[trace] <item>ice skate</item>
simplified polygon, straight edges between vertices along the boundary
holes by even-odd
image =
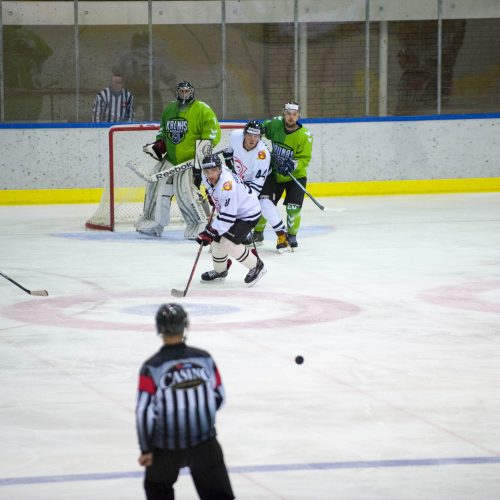
[[[291,248],[296,248],[298,247],[298,243],[295,235],[288,234],[287,236],[288,242]]]
[[[256,267],[250,270],[246,276],[244,280],[246,284],[250,287],[255,285],[263,276],[267,271],[265,267],[263,262],[259,259],[257,261]]]
[[[279,253],[290,252],[291,250],[285,231],[278,231],[276,232],[278,239],[277,237],[277,241],[276,248]]]
[[[221,282],[224,282],[228,274],[228,271],[232,263],[232,262],[229,258],[227,261],[227,266],[226,270],[222,272],[218,272],[214,270],[212,270],[205,272],[201,275],[201,283],[210,284]]]
[[[255,231],[253,233],[253,241],[254,241],[256,246],[260,246],[263,245],[264,237],[264,233],[263,232]]]

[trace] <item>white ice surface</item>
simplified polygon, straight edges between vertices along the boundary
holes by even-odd
[[[242,284],[246,270],[234,263],[226,283],[214,287],[199,284],[200,273],[211,268],[210,254],[204,249],[188,297],[180,299],[191,315],[190,344],[210,350],[219,365],[227,393],[227,405],[218,413],[217,427],[237,499],[341,499],[493,500],[500,498],[500,193],[485,194],[323,198],[325,213],[307,200],[295,254],[277,255],[271,232],[260,252],[269,272],[253,289]],[[197,249],[194,243],[181,240],[181,228],[171,227],[160,241],[138,236],[130,227],[106,234],[85,231],[82,224],[95,208],[89,205],[0,207],[0,270],[30,289],[48,289],[49,298],[30,297],[0,276],[0,498],[9,500],[112,499],[128,500],[144,498],[134,424],[135,394],[139,364],[161,346],[154,333],[153,316],[160,303],[174,300],[169,290],[185,286]],[[177,499],[197,498],[189,475],[181,476],[176,487]],[[298,353],[306,359],[300,366],[293,362]]]

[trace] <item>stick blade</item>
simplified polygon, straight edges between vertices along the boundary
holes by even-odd
[[[178,289],[172,289],[171,291],[171,295],[177,298],[182,298],[186,296],[186,291],[176,290]]]
[[[48,296],[48,292],[45,290],[31,290],[30,293],[31,295],[38,296]]]

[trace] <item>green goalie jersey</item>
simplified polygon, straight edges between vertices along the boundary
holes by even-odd
[[[309,131],[303,125],[298,122],[299,128],[293,132],[286,133],[282,115],[262,122],[266,130],[265,134],[266,138],[272,141],[272,147],[271,164],[274,176],[278,183],[282,183],[291,181],[290,177],[281,175],[277,172],[276,165],[281,164],[287,159],[291,158],[297,161],[297,166],[293,173],[295,178],[307,177],[307,168],[311,160],[313,139]]]
[[[196,140],[205,139],[210,139],[213,147],[220,142],[221,135],[221,131],[219,123],[213,110],[204,102],[198,100],[194,100],[190,103],[181,109],[177,101],[172,101],[165,109],[162,115],[159,132],[156,139],[164,139],[167,150],[167,158],[169,162],[175,165],[194,158],[196,146]]]

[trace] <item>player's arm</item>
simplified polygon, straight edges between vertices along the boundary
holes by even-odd
[[[138,389],[136,408],[136,423],[139,445],[142,454],[148,454],[151,450],[151,432],[155,423],[151,419],[151,415],[148,410],[157,389],[156,385],[147,367],[143,366],[140,371]]]
[[[269,152],[266,147],[259,147],[260,145],[258,147],[257,157],[254,161],[253,170],[253,175],[251,180],[246,183],[252,190],[254,192],[259,195],[262,190],[265,180],[270,172],[270,161],[271,157]]]
[[[312,151],[313,139],[309,131],[305,131],[302,135],[301,139],[295,150],[294,159],[297,163],[296,168],[297,173],[303,174],[299,176],[306,176],[306,170],[312,158]]]
[[[162,161],[166,155],[167,148],[166,145],[166,129],[167,115],[166,110],[162,115],[160,124],[160,128],[155,141],[147,144],[143,146],[143,152],[149,155],[158,161]]]
[[[214,147],[220,142],[221,136],[221,130],[220,125],[214,112],[208,105],[203,105],[201,118],[202,122],[201,139],[209,139],[212,143],[212,147]]]

